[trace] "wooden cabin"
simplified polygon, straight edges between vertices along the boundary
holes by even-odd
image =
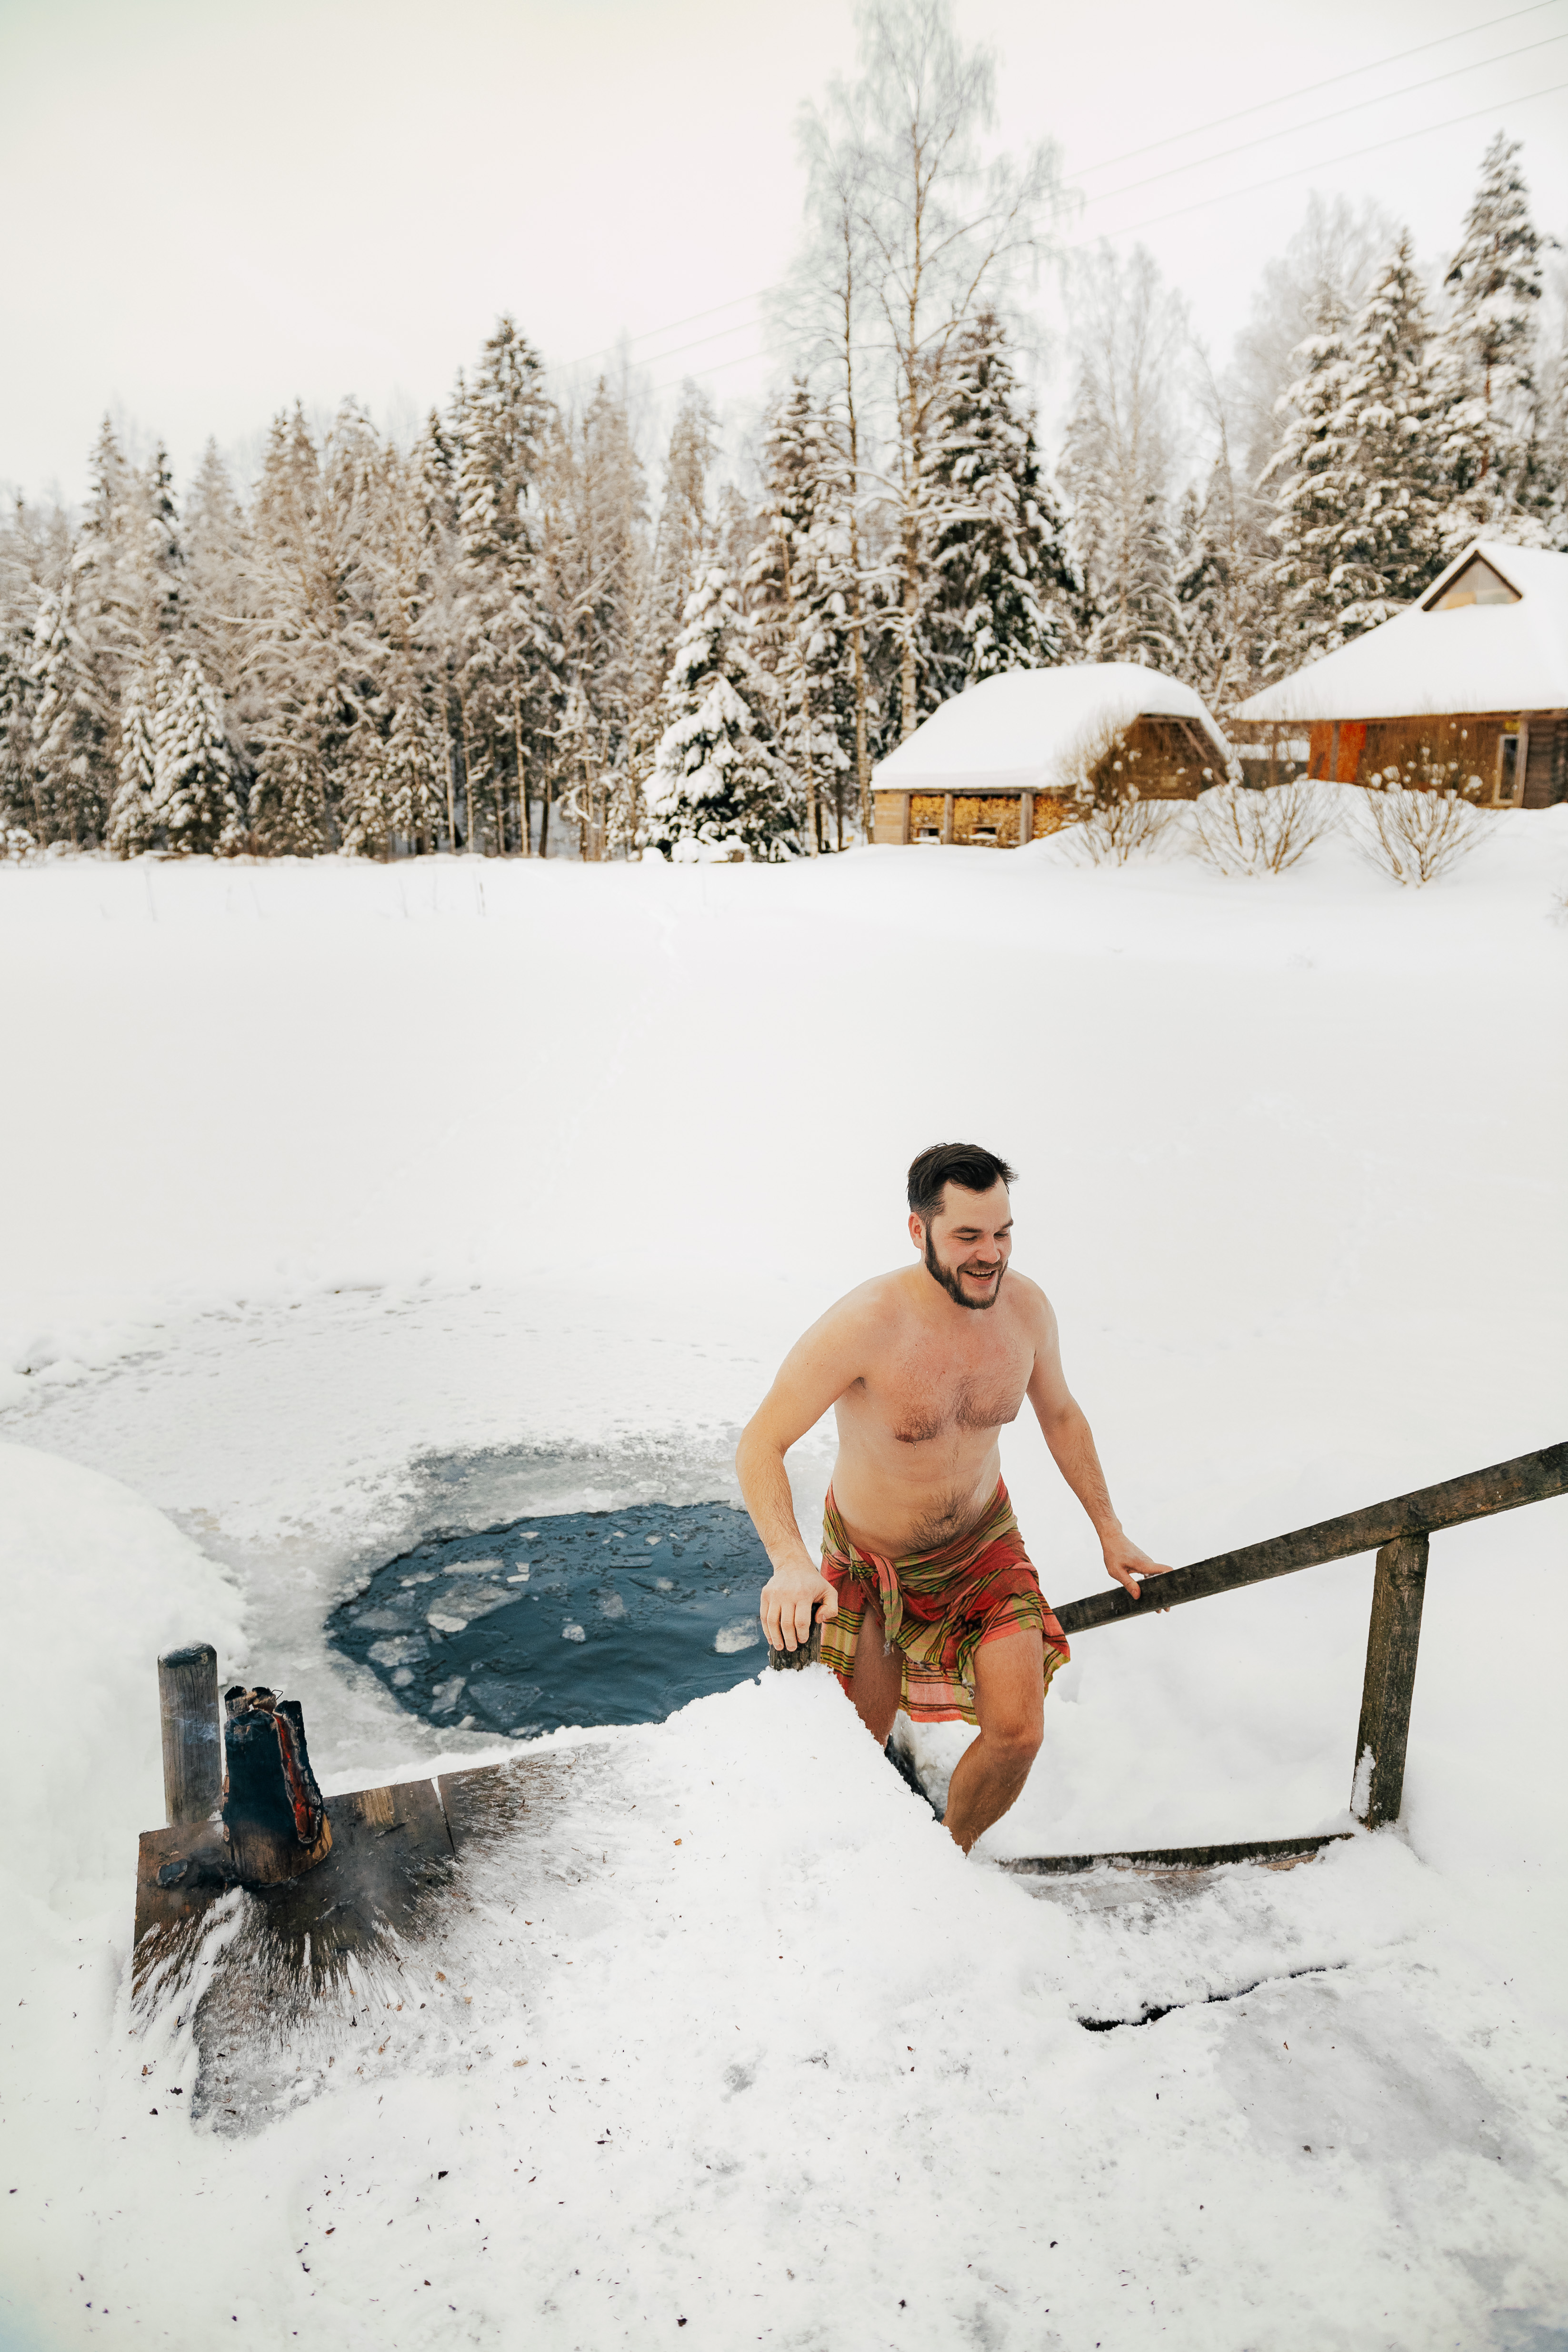
[[[1070,796],[1086,766],[1113,748],[1142,798],[1190,798],[1226,772],[1229,753],[1224,736],[1197,692],[1157,671],[1131,664],[1077,664],[1044,669],[1009,672],[981,681],[941,707],[873,770],[874,842],[884,845],[944,844],[1004,849],[1045,836],[1062,824]]]
[[[1423,598],[1389,620],[1239,707],[1234,731],[1255,758],[1266,748],[1278,772],[1292,759],[1317,779],[1364,783],[1393,767],[1416,782],[1458,781],[1470,787],[1481,806],[1542,808],[1568,797],[1568,555],[1480,541],[1454,561]]]

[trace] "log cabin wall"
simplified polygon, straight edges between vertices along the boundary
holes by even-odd
[[[1552,712],[1448,714],[1364,721],[1314,722],[1311,727],[1308,771],[1311,777],[1366,784],[1391,767],[1407,774],[1452,765],[1459,778],[1480,777],[1479,806],[1495,807],[1504,735],[1522,734],[1523,790],[1511,804],[1540,809],[1568,796],[1568,713]]]
[[[1145,716],[1140,718],[1126,730],[1123,755],[1126,773],[1136,785],[1140,798],[1195,799],[1207,783],[1224,780],[1220,758],[1196,722]]]

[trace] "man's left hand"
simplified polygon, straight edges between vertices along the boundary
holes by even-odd
[[[1103,1539],[1103,1548],[1106,1572],[1136,1600],[1143,1598],[1143,1590],[1138,1579],[1170,1573],[1170,1564],[1157,1562],[1123,1533]]]

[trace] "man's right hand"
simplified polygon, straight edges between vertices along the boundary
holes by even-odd
[[[837,1615],[837,1596],[833,1585],[815,1569],[805,1565],[776,1570],[760,1595],[760,1616],[770,1648],[794,1650],[809,1642],[814,1610],[820,1607],[821,1622],[827,1622]]]

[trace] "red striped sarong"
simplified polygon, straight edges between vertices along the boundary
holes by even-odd
[[[977,1722],[974,1701],[974,1660],[981,1644],[1027,1627],[1042,1633],[1044,1687],[1071,1655],[1066,1639],[1042,1595],[1036,1571],[1028,1558],[1004,1483],[999,1480],[991,1502],[977,1526],[937,1549],[893,1559],[860,1551],[846,1531],[831,1488],[824,1507],[822,1571],[838,1596],[838,1615],[821,1627],[821,1655],[850,1693],[856,1649],[868,1608],[888,1643],[902,1655],[902,1707],[915,1720]]]

